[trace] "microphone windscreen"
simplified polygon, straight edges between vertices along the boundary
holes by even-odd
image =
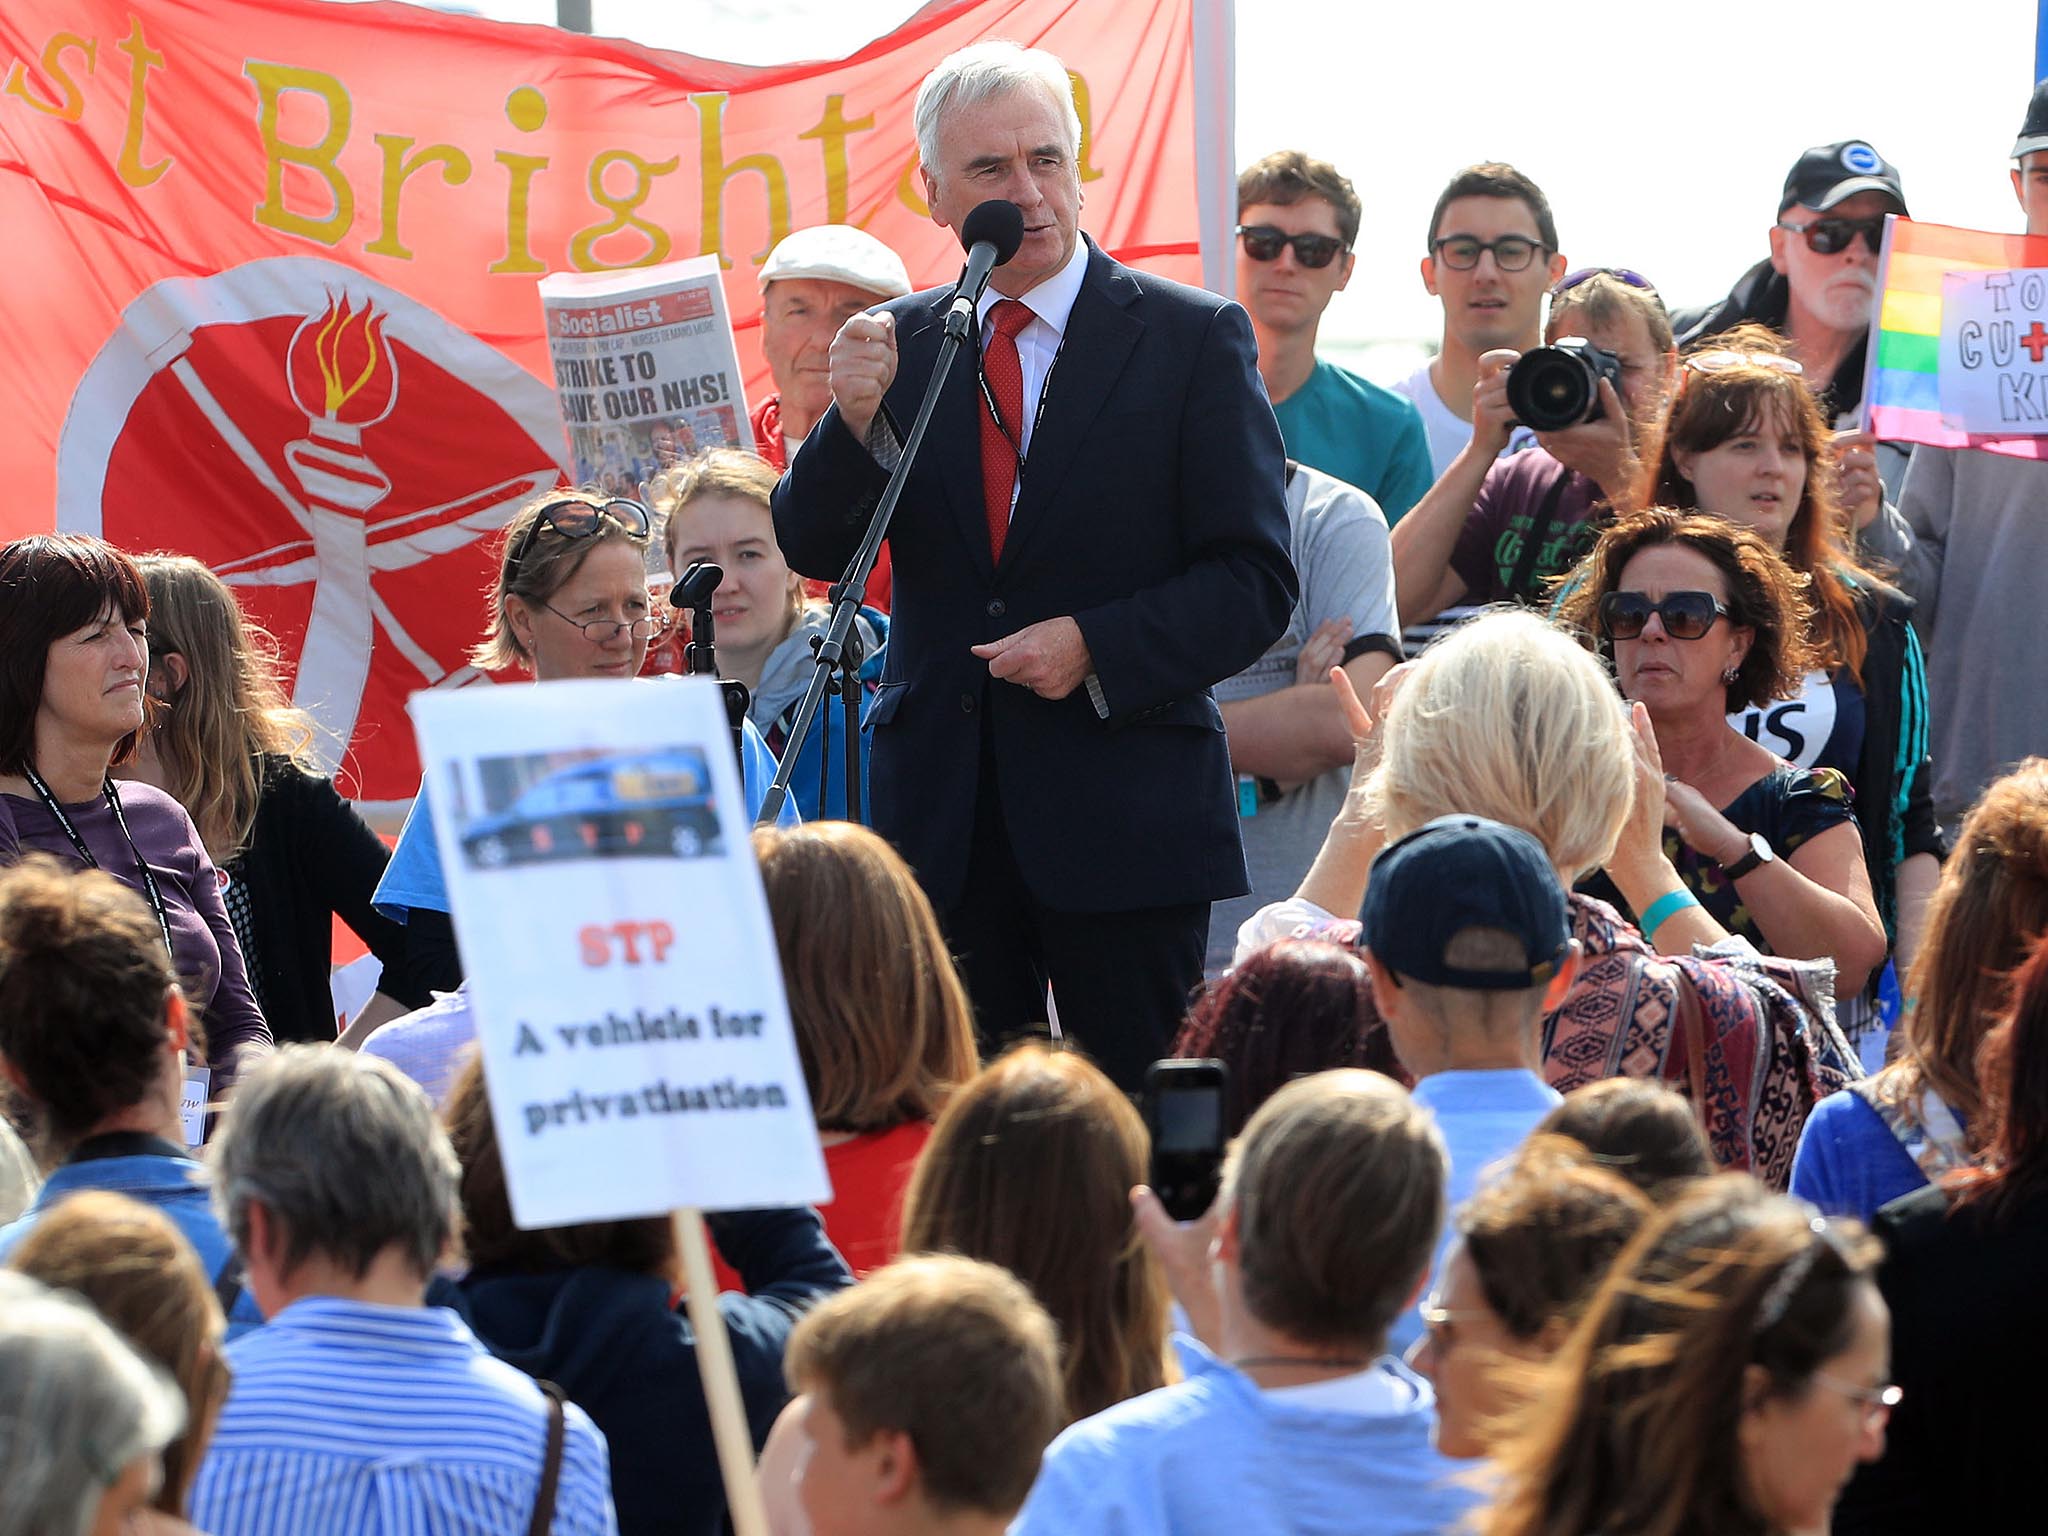
[[[996,265],[1001,266],[1014,256],[1021,244],[1023,236],[1023,215],[1017,205],[1006,200],[992,199],[981,203],[971,210],[959,230],[963,248],[971,249],[974,245],[985,242],[995,247]]]

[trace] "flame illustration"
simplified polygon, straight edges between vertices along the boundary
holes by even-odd
[[[302,324],[291,341],[288,363],[293,399],[309,414],[361,426],[383,419],[395,402],[396,374],[383,333],[386,315],[375,311],[367,298],[359,309],[347,297],[331,298],[325,311]],[[302,385],[312,385],[317,370],[318,389],[302,389]],[[382,386],[363,394],[376,381]]]

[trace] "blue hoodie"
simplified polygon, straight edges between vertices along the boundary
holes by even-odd
[[[1009,1536],[1379,1536],[1431,1536],[1453,1529],[1480,1500],[1479,1491],[1459,1479],[1470,1467],[1441,1456],[1433,1447],[1434,1399],[1430,1386],[1389,1356],[1377,1362],[1402,1406],[1390,1414],[1355,1413],[1310,1407],[1262,1392],[1252,1380],[1185,1338],[1176,1338],[1187,1380],[1129,1400],[1072,1426],[1055,1440]]]

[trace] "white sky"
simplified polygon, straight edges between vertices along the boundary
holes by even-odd
[[[2035,0],[1658,0],[1630,6],[1490,0],[1398,9],[1384,0],[1237,0],[1237,140],[1240,164],[1277,147],[1298,147],[1333,161],[1354,181],[1366,205],[1355,276],[1325,317],[1326,342],[1433,339],[1441,322],[1416,273],[1430,209],[1445,179],[1463,164],[1494,157],[1513,161],[1547,190],[1571,264],[1629,265],[1654,279],[1674,306],[1716,298],[1761,254],[1786,172],[1805,146],[1862,136],[1900,168],[1911,209],[1919,219],[2004,230],[2019,227],[2004,161],[2027,105],[2034,56]],[[844,56],[919,9],[916,0],[593,0],[595,30],[657,47],[748,63]],[[503,20],[552,23],[555,0],[467,0],[458,7]]]

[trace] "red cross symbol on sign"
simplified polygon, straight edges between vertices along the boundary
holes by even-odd
[[[2043,362],[2044,353],[2048,353],[2048,331],[2039,320],[2033,322],[2029,332],[2020,338],[2020,345],[2027,350],[2033,363],[2039,365]]]

